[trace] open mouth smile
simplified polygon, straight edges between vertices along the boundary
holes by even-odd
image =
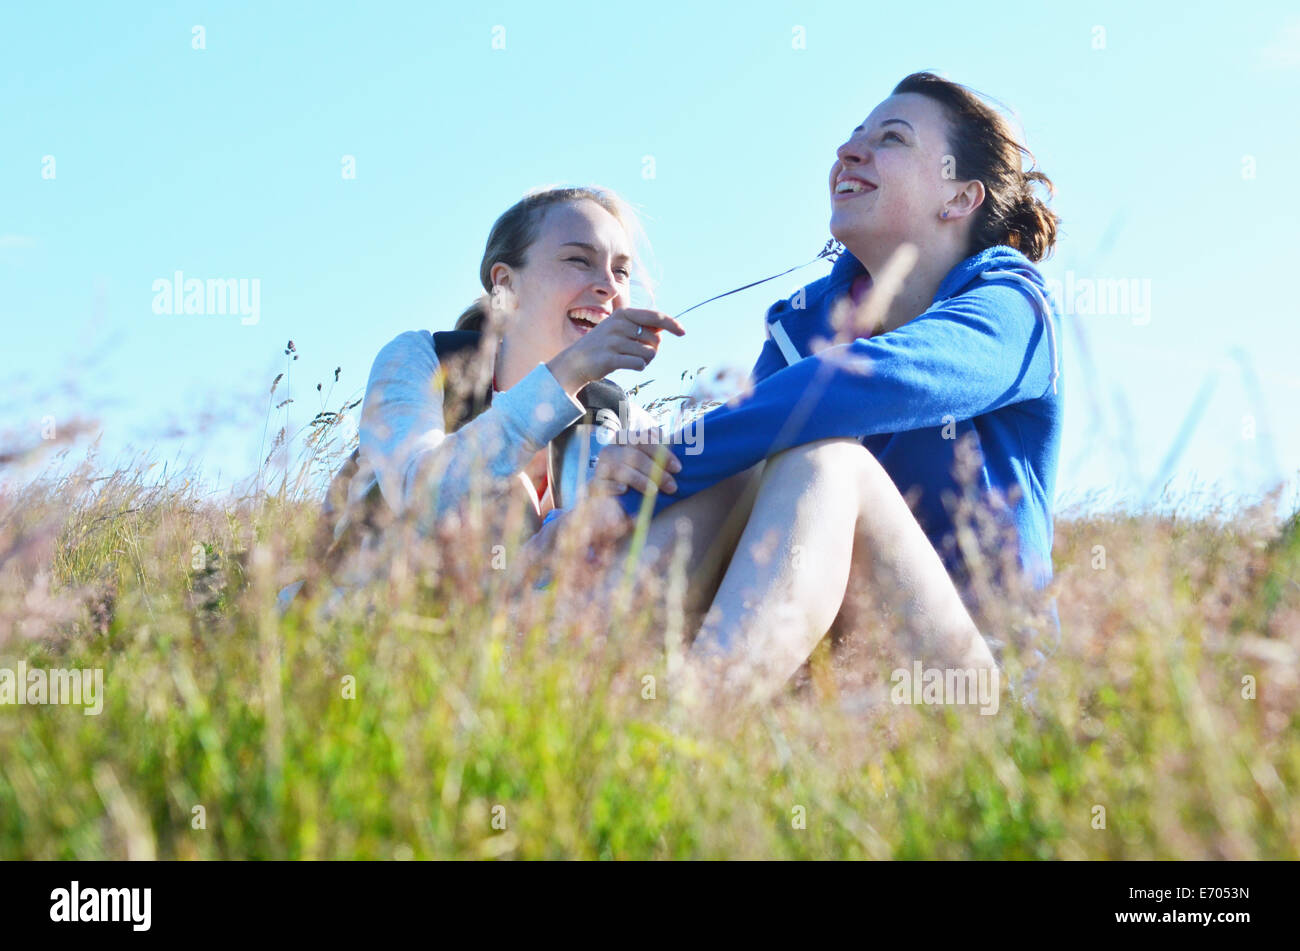
[[[582,334],[587,333],[608,316],[608,312],[595,308],[574,308],[568,312],[567,316],[571,324]]]
[[[855,195],[873,192],[877,189],[876,185],[864,179],[848,176],[841,176],[836,182],[833,192],[833,200],[845,200]]]

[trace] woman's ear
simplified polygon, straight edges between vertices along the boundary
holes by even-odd
[[[497,262],[490,268],[489,277],[490,282],[493,287],[501,286],[513,292],[514,288],[514,273],[512,268],[508,265],[501,262]]]
[[[517,310],[518,302],[516,288],[516,274],[509,265],[499,262],[490,267],[489,276],[492,285],[488,295],[491,310],[497,320],[507,319]]]
[[[961,218],[973,215],[983,203],[986,193],[983,183],[975,179],[962,184],[944,207],[945,215],[947,219]]]

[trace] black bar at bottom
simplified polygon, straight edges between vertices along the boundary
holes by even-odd
[[[1294,923],[1294,907],[1282,911],[1294,866],[1289,863],[729,863],[541,863],[212,862],[11,862],[0,864],[0,922],[6,936],[150,938],[234,938],[281,933],[336,941],[347,936],[370,937],[398,926],[434,937],[470,929],[492,938],[515,930],[531,937],[699,937],[702,931],[734,936],[735,931],[789,927],[811,937],[821,923],[875,938],[883,934],[922,940],[958,937],[1119,935],[1128,932],[1184,938],[1196,932],[1221,940]]]

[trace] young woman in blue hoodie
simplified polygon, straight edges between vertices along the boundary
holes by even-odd
[[[1052,508],[1062,417],[1058,317],[1034,263],[1053,250],[1058,220],[1033,190],[1051,183],[1041,172],[1023,170],[1025,150],[1002,117],[969,89],[925,72],[906,77],[838,147],[830,172],[831,232],[847,249],[828,275],[768,309],[765,342],[746,393],[702,417],[703,452],[688,456],[686,442],[669,442],[668,474],[660,476],[647,548],[666,560],[684,519],[694,542],[688,561],[693,607],[706,615],[690,652],[685,674],[712,694],[766,696],[793,675],[846,608],[851,579],[866,576],[893,598],[898,618],[919,640],[918,657],[929,666],[974,669],[994,667],[995,659],[970,612],[970,549],[957,546],[954,502],[973,498],[1010,539],[1013,566],[1034,589],[1051,580]],[[644,487],[613,485],[614,498],[628,517],[641,511]],[[612,446],[610,466],[635,451]]]

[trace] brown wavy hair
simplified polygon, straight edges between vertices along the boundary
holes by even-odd
[[[1007,245],[1019,250],[1032,261],[1042,260],[1054,250],[1060,219],[1035,192],[1035,186],[1043,186],[1049,199],[1055,191],[1049,178],[1041,171],[1033,170],[1034,156],[1015,134],[1009,122],[979,94],[967,87],[928,72],[916,72],[901,80],[892,94],[916,93],[937,102],[943,108],[949,124],[948,143],[955,161],[957,180],[980,180],[987,193],[972,225],[970,254],[997,245]],[[1024,171],[1024,157],[1028,157],[1031,171]]]

